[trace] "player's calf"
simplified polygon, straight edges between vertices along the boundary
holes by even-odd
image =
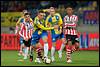
[[[67,57],[66,58],[68,59],[66,59],[68,63],[72,62],[71,59],[71,44],[72,46],[71,41],[68,41],[67,45],[66,46],[66,53]]]

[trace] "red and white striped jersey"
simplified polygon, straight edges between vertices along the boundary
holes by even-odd
[[[64,34],[75,35],[77,35],[77,32],[75,28],[76,28],[78,20],[78,16],[74,15],[70,16],[66,15],[64,18]]]
[[[21,26],[21,28],[19,32],[19,35],[26,39],[27,37],[28,39],[31,38],[33,31],[33,22],[24,22],[20,24]]]

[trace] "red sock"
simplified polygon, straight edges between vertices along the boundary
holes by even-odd
[[[73,52],[76,51],[75,45],[72,45],[72,50]]]
[[[71,46],[67,45],[66,46],[66,50],[67,58],[67,62],[70,58],[71,60]]]

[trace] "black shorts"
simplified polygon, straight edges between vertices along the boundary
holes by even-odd
[[[30,47],[31,43],[31,39],[30,39],[27,41],[23,40],[24,44],[26,47]]]
[[[68,43],[68,40],[72,41],[72,44],[75,44],[75,42],[79,43],[79,39],[77,35],[66,35],[66,39]]]

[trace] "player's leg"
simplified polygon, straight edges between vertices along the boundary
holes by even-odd
[[[30,50],[30,55],[29,53],[30,57],[30,60],[32,63],[33,59],[33,45],[31,43]]]
[[[75,36],[74,34],[73,39],[73,41],[72,45],[73,43],[72,48],[72,52],[77,51],[79,48],[79,39],[76,34]]]
[[[55,60],[54,56],[55,50],[55,48],[56,42],[54,42],[52,43],[51,52],[51,59],[53,63]]]
[[[18,54],[19,56],[22,55],[24,56],[24,46],[23,39],[24,38],[20,37],[20,49]]]
[[[44,43],[44,58],[48,58],[48,40],[47,42],[48,38],[47,32],[43,32],[41,36]]]
[[[27,59],[28,55],[28,53],[31,43],[31,39],[30,39],[27,41],[24,40],[25,46],[25,52],[24,59]]]
[[[51,61],[54,62],[55,60],[54,56],[56,44],[57,37],[60,35],[52,34],[52,41],[51,54]]]
[[[43,60],[42,49],[43,49],[41,44],[38,42],[36,45],[36,49],[37,57],[35,61],[36,62],[41,63],[41,60]]]
[[[60,37],[62,41],[61,47],[60,48],[58,52],[59,54],[59,58],[62,58],[62,52],[65,46],[66,42],[63,34],[61,34]]]
[[[33,49],[36,49],[33,47],[36,47],[36,45],[39,41],[39,37],[37,33],[37,31],[35,31],[32,35],[31,41],[30,54],[30,60],[32,63],[33,59]]]
[[[34,40],[36,44],[36,49],[37,57],[35,61],[36,62],[41,63],[42,55],[42,48],[43,50],[42,46],[39,41],[41,36],[40,33],[39,35],[37,31],[35,35],[36,35],[34,38]]]
[[[66,37],[67,43],[66,44],[66,48],[67,60],[68,63],[72,62],[71,59],[71,45],[72,47],[71,35],[67,35]]]

